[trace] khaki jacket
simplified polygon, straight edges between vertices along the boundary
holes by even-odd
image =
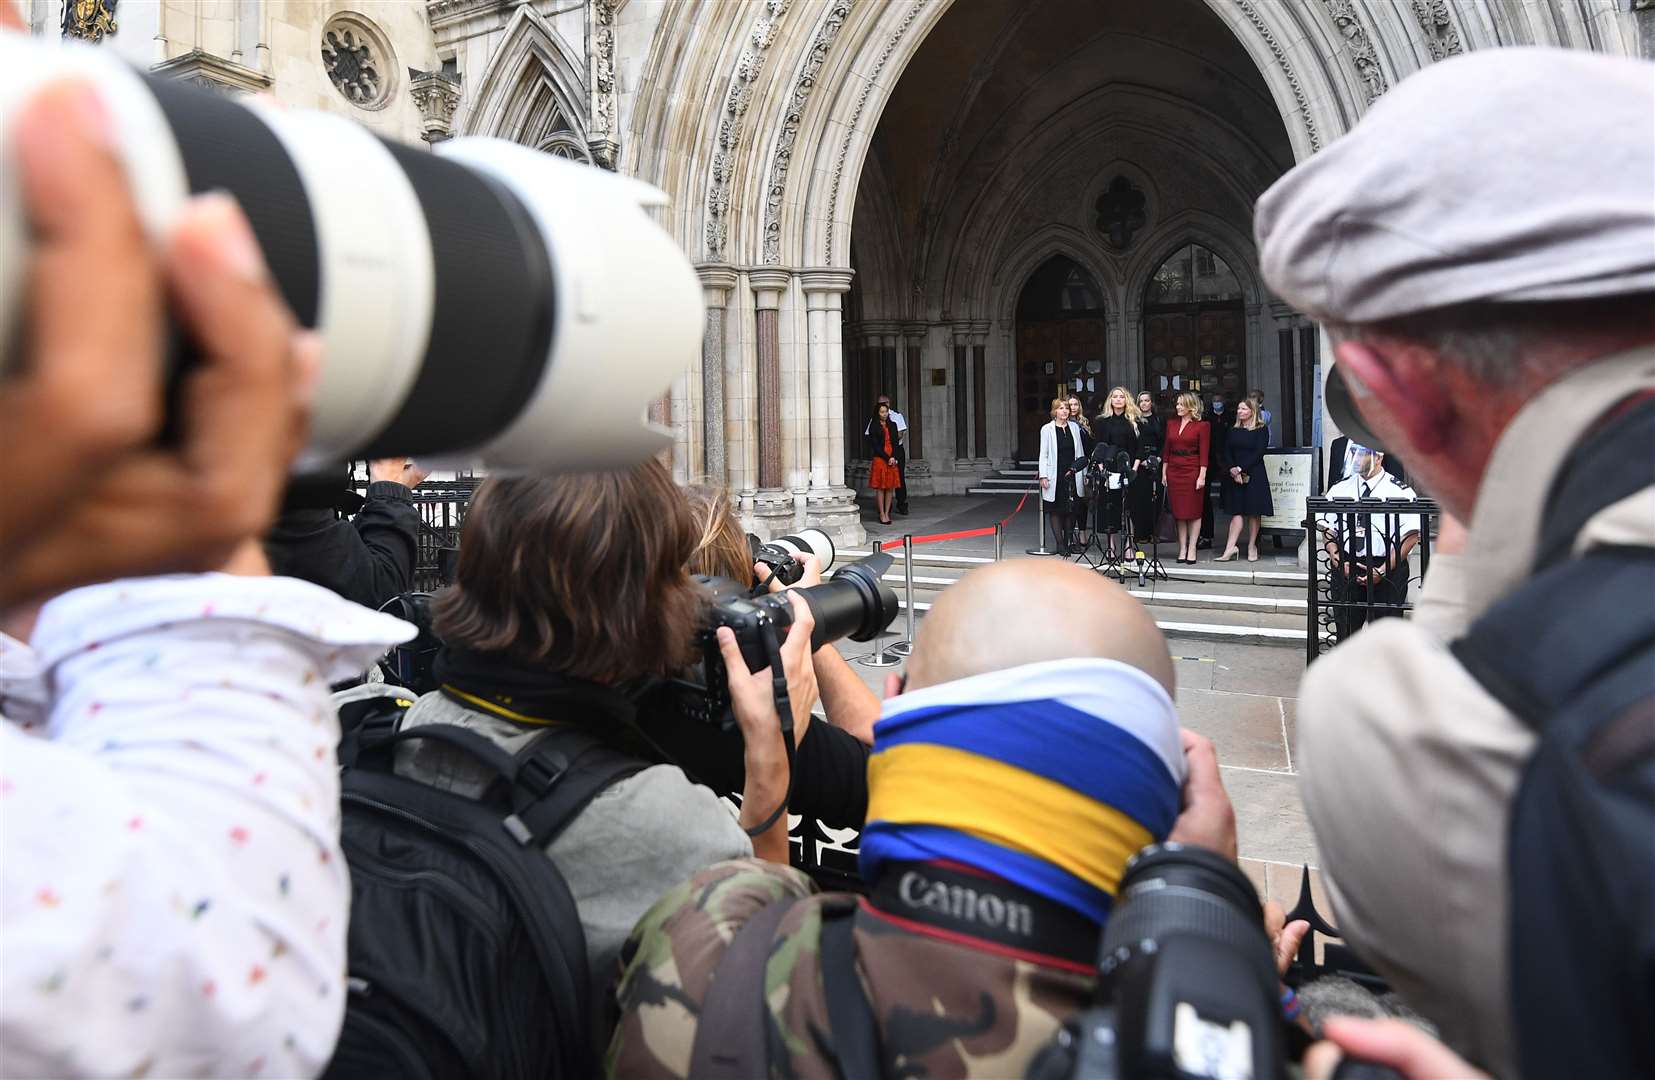
[[[1532,735],[1461,668],[1447,648],[1480,614],[1527,579],[1536,556],[1546,494],[1581,440],[1606,413],[1634,392],[1655,388],[1655,346],[1589,364],[1543,390],[1518,413],[1501,437],[1483,478],[1463,555],[1434,557],[1412,620],[1380,620],[1310,666],[1302,688],[1298,743],[1302,794],[1317,842],[1337,924],[1350,942],[1463,1054],[1505,1076],[1517,1075],[1508,986],[1507,836],[1509,804],[1533,744]],[[1577,542],[1576,552],[1609,543],[1655,546],[1655,488],[1647,488],[1594,516]]]

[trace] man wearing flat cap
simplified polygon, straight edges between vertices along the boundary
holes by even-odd
[[[1571,1075],[1646,1075],[1650,1017],[1633,1024],[1616,1010],[1648,1006],[1649,974],[1601,979],[1570,1001],[1576,975],[1622,963],[1616,948],[1560,950],[1560,943],[1601,931],[1633,953],[1650,942],[1648,909],[1639,925],[1590,929],[1560,917],[1531,934],[1529,890],[1511,886],[1525,846],[1511,843],[1542,728],[1521,688],[1566,664],[1602,662],[1589,689],[1618,676],[1615,636],[1630,621],[1655,622],[1655,595],[1623,595],[1599,623],[1567,599],[1530,624],[1506,628],[1514,654],[1545,633],[1550,645],[1496,695],[1491,671],[1510,661],[1479,651],[1497,617],[1588,558],[1617,569],[1655,550],[1655,64],[1564,50],[1502,47],[1432,65],[1386,94],[1350,133],[1288,173],[1259,199],[1255,224],[1262,268],[1272,291],[1324,324],[1334,345],[1328,407],[1355,442],[1401,454],[1413,481],[1451,514],[1412,618],[1377,621],[1312,665],[1302,688],[1299,745],[1302,790],[1342,932],[1460,1052],[1500,1075],[1554,1075],[1558,1054],[1575,1056]],[[1609,731],[1619,767],[1650,775],[1647,711]],[[1538,957],[1554,963],[1559,999],[1546,1023],[1534,1021],[1525,976]],[[1631,890],[1648,887],[1648,850],[1612,870]],[[1583,1012],[1609,1025],[1610,1038],[1577,1041]],[[1581,605],[1602,600],[1590,584],[1575,593]],[[1627,804],[1648,814],[1649,788]],[[1643,672],[1655,697],[1655,662]]]

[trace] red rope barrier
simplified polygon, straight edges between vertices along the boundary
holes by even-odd
[[[996,527],[1003,527],[1021,511],[1027,500],[1029,493],[1025,492],[1014,510],[999,522],[997,526],[992,526],[970,530],[913,537],[912,542],[916,544],[937,542],[995,534]],[[898,539],[882,542],[879,546],[879,550],[886,550],[903,547],[903,539]]]

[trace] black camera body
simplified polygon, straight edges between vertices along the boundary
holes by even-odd
[[[1252,1077],[1264,1080],[1285,1076],[1286,1039],[1272,951],[1262,926],[1262,906],[1253,885],[1234,863],[1205,849],[1170,843],[1144,848],[1128,865],[1100,945],[1097,989],[1093,1006],[1071,1019],[1029,1066],[1031,1080],[1138,1078]]]
[[[678,709],[686,717],[726,728],[733,727],[724,661],[715,635],[720,627],[731,628],[751,673],[772,665],[793,621],[793,609],[787,592],[752,596],[744,586],[730,579],[697,575],[694,579],[704,589],[708,602],[698,640],[701,660],[689,677],[671,682],[680,691]],[[820,585],[794,591],[808,604],[816,620],[811,640],[812,650],[846,637],[854,641],[870,641],[892,624],[901,609],[895,591],[882,579],[893,563],[891,555],[881,552],[845,566]]]

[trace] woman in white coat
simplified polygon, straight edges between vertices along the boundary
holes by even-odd
[[[1051,516],[1059,551],[1067,551],[1069,544],[1069,532],[1074,500],[1085,495],[1085,477],[1083,472],[1074,472],[1077,464],[1084,465],[1086,449],[1080,425],[1070,418],[1068,404],[1064,398],[1053,399],[1051,410],[1052,420],[1041,429],[1038,474],[1042,497],[1046,505],[1047,514]]]

